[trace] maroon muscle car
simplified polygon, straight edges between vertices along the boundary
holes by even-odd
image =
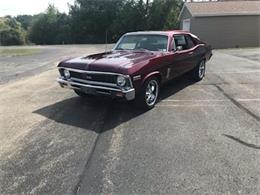
[[[60,76],[57,80],[61,87],[66,87],[74,90],[76,94],[83,97],[100,94],[123,98],[130,100],[136,99],[140,105],[147,109],[153,108],[158,98],[161,85],[170,80],[187,72],[191,72],[193,77],[196,81],[200,81],[205,76],[205,63],[211,58],[212,54],[211,47],[189,32],[177,30],[173,31],[158,31],[136,32],[128,33],[122,36],[111,51],[63,61],[58,66]]]

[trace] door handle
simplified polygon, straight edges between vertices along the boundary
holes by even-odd
[[[190,52],[187,54],[192,55],[193,55],[193,52]]]

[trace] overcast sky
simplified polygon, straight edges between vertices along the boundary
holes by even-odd
[[[42,12],[47,8],[49,3],[53,4],[58,8],[60,12],[68,12],[68,7],[67,3],[73,4],[74,0],[0,0],[0,16],[10,15],[14,16],[24,14],[31,14],[29,15],[36,14]]]

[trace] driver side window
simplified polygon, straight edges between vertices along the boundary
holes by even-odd
[[[175,47],[176,49],[174,50],[180,50],[178,51],[185,50],[186,50],[194,47],[195,45],[195,44],[193,40],[190,35],[174,35],[174,39]],[[173,46],[172,48],[174,48]]]
[[[187,42],[185,38],[185,35],[174,35],[174,40],[176,47],[177,50],[184,50],[188,49],[187,44]]]

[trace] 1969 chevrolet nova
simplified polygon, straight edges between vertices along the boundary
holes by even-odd
[[[136,32],[128,33],[122,36],[116,44],[112,51],[63,61],[59,63],[58,68],[61,75],[57,80],[61,87],[65,87],[73,89],[79,96],[83,97],[100,94],[124,98],[128,100],[136,99],[141,106],[147,109],[153,108],[158,98],[161,85],[170,80],[187,72],[191,72],[193,77],[196,81],[200,81],[205,76],[205,65],[212,55],[211,47],[205,43],[199,40],[199,38],[188,32],[176,30],[177,31],[158,31]]]

